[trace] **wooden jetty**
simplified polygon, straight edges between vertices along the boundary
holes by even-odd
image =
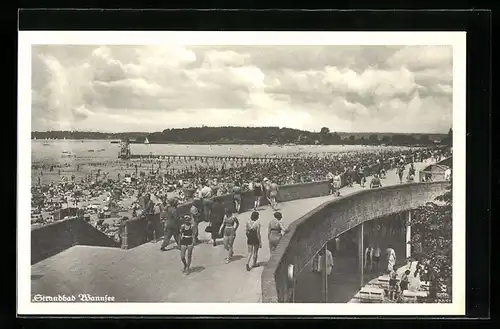
[[[188,161],[206,161],[210,160],[227,161],[246,161],[255,162],[280,161],[292,160],[303,159],[298,157],[284,157],[270,156],[264,157],[260,156],[256,157],[250,156],[218,156],[196,155],[187,156],[185,155],[170,155],[142,154],[132,154],[128,157],[131,159],[141,159],[146,160],[150,159],[172,161],[177,161],[181,160]]]

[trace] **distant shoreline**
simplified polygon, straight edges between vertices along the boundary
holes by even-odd
[[[321,128],[321,132],[314,132],[287,128],[269,127],[194,127],[178,129],[167,129],[163,131],[150,133],[138,132],[109,133],[74,131],[31,131],[31,138],[39,140],[94,140],[109,141],[113,143],[118,143],[122,140],[128,140],[130,144],[155,144],[208,145],[276,145],[280,146],[293,145],[377,145],[410,146],[448,144],[451,139],[452,129],[447,134],[427,133],[408,133],[332,132],[326,127]]]
[[[379,147],[390,146],[397,146],[420,147],[431,146],[433,145],[416,144],[398,145],[389,143],[387,144],[367,144],[351,143],[329,144],[299,144],[283,143],[271,144],[252,142],[246,141],[224,142],[186,142],[154,141],[147,143],[136,141],[130,141],[129,144],[149,145],[166,145],[170,144],[179,145],[257,145],[280,146],[321,146],[344,145],[374,146],[381,146]],[[41,141],[45,142],[66,140],[69,141],[109,141],[110,143],[116,141],[121,141],[116,139],[104,139],[92,138],[68,139],[56,138],[48,140],[42,139],[30,139],[33,141]]]

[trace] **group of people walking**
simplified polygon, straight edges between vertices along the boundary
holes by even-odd
[[[196,244],[201,243],[198,239],[198,225],[201,221],[199,217],[199,212],[190,211],[190,213],[181,217],[178,210],[178,200],[174,198],[168,199],[164,198],[160,206],[160,219],[162,223],[164,231],[164,238],[160,250],[165,251],[169,245],[172,237],[174,238],[176,245],[174,248],[179,249],[184,273],[188,274],[191,266],[193,251]],[[224,261],[227,264],[233,260],[234,254],[234,243],[237,236],[238,229],[241,224],[237,214],[232,207],[225,207],[220,200],[217,200],[211,208],[210,217],[205,231],[211,234],[211,242],[215,248],[219,239],[222,239],[226,255]],[[246,270],[249,271],[258,265],[258,257],[259,251],[262,247],[261,226],[260,215],[258,211],[253,211],[245,224],[245,232],[248,251],[246,266]],[[275,250],[282,236],[285,234],[286,230],[282,223],[282,214],[275,210],[273,218],[269,223],[268,232],[269,247],[271,253]]]

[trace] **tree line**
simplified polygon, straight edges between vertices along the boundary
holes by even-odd
[[[318,132],[313,132],[289,128],[269,127],[204,127],[198,127],[166,129],[160,132],[149,133],[141,132],[115,133],[64,131],[32,132],[32,138],[43,139],[48,138],[65,139],[128,139],[134,142],[142,143],[147,138],[150,143],[175,143],[198,144],[265,144],[330,145],[422,145],[431,145],[436,143],[435,135],[425,134],[392,134],[386,133],[382,134],[342,133],[332,132],[325,126]],[[440,135],[438,141],[442,144],[451,144],[452,138],[452,130],[450,129],[447,135]]]

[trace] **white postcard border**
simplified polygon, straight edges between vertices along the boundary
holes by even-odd
[[[17,228],[17,312],[21,315],[37,314],[44,315],[105,315],[109,314],[120,315],[323,315],[331,316],[340,315],[352,316],[365,315],[465,315],[465,270],[466,266],[465,251],[465,226],[466,130],[466,32],[238,32],[178,31],[174,32],[154,31],[20,31],[18,41],[18,117]],[[31,303],[30,234],[31,230],[30,219],[30,192],[31,178],[31,46],[35,44],[98,44],[107,45],[150,44],[213,45],[451,45],[453,49],[453,244],[453,302],[448,304],[296,304],[279,303],[275,304],[205,303],[201,307],[196,303]]]

